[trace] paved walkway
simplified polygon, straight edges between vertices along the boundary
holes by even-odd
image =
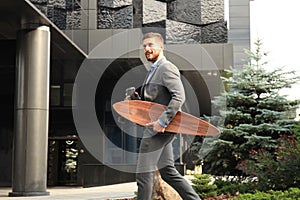
[[[126,183],[103,186],[86,188],[78,187],[50,187],[46,190],[51,194],[48,196],[40,196],[36,197],[32,196],[28,197],[8,197],[8,193],[12,191],[12,189],[8,187],[6,188],[0,188],[0,200],[115,200],[125,198],[131,198],[135,196],[135,192],[137,191],[137,187],[136,182],[129,182],[131,183]],[[190,180],[194,177],[191,175],[187,176],[183,176],[191,183]]]
[[[96,187],[85,188],[79,187],[58,187],[48,188],[47,191],[51,193],[49,196],[45,196],[33,197],[35,196],[27,197],[8,197],[8,193],[11,192],[11,188],[0,188],[0,200],[111,200],[121,198],[129,198],[135,196],[134,192],[138,191],[137,190],[136,182],[127,183],[111,185]]]

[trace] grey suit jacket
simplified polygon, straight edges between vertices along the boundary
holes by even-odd
[[[185,100],[185,93],[183,85],[180,77],[180,73],[177,67],[166,59],[167,58],[163,57],[158,61],[158,64],[156,68],[146,84],[146,79],[141,89],[141,93],[140,95],[142,100],[149,101],[165,105],[167,106],[166,110],[160,115],[159,120],[167,126],[176,114],[180,109]]]

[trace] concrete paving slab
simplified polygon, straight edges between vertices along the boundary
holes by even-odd
[[[11,192],[11,188],[0,188],[0,200],[110,200],[122,198],[131,198],[135,196],[134,192],[138,191],[137,190],[136,182],[129,182],[131,183],[126,183],[96,187],[85,188],[79,187],[52,187],[47,189],[47,192],[51,192],[49,196],[42,196],[34,197],[36,196],[24,197],[8,197],[8,193]]]

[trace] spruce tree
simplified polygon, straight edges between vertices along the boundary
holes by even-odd
[[[293,134],[293,129],[295,112],[299,102],[296,100],[288,100],[286,96],[280,93],[281,89],[289,88],[299,80],[299,77],[295,75],[295,71],[286,71],[282,68],[268,70],[266,61],[267,53],[262,52],[262,41],[258,39],[255,43],[255,51],[249,51],[244,52],[248,55],[249,61],[242,69],[231,69],[227,70],[227,76],[222,76],[227,89],[221,96],[216,97],[213,101],[213,105],[217,107],[220,111],[220,115],[224,120],[221,129],[221,134],[217,141],[214,140],[212,150],[203,158],[204,164],[204,172],[217,175],[229,175],[242,176],[243,174],[237,167],[241,161],[249,159],[250,152],[254,150],[264,149],[272,153],[274,152],[277,146],[277,140],[280,136],[285,134],[289,135]],[[200,156],[202,152],[198,152]],[[202,151],[200,147],[198,150]]]

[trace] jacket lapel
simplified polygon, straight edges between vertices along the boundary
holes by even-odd
[[[149,83],[155,74],[158,68],[161,64],[165,62],[166,58],[164,57],[163,57],[158,61],[157,65],[152,73],[151,73],[149,78],[146,78],[145,82],[143,83],[145,84]]]
[[[143,97],[144,97],[144,91],[145,87],[151,80],[155,74],[159,66],[166,61],[166,58],[164,57],[162,57],[158,62],[156,67],[152,73],[150,75],[148,71],[148,73],[143,83],[141,90],[140,96]],[[149,76],[149,79],[148,77]]]

